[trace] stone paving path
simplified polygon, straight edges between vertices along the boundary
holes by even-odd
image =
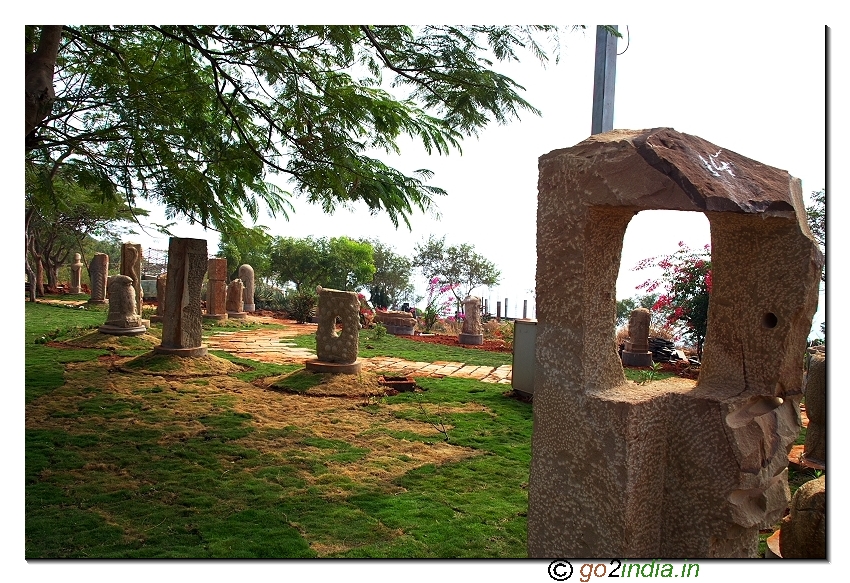
[[[315,352],[281,340],[304,334],[316,333],[316,325],[287,322],[284,330],[246,330],[230,332],[217,332],[203,339],[209,349],[223,350],[238,357],[277,364],[290,363],[302,364],[306,359],[315,357]],[[363,370],[376,371],[385,371],[404,376],[443,378],[441,377],[470,378],[490,383],[510,384],[512,367],[508,364],[498,367],[467,365],[461,362],[413,362],[393,357],[379,357],[362,358]],[[251,317],[260,321],[279,322],[270,318],[260,317]]]

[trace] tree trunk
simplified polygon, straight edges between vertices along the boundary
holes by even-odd
[[[26,151],[38,145],[34,136],[36,127],[44,120],[51,111],[55,95],[53,85],[54,70],[61,38],[62,25],[43,26],[38,48],[35,53],[26,53],[25,58],[25,121]]]
[[[25,256],[25,271],[26,271],[29,284],[28,296],[30,302],[36,302],[36,276],[35,272],[29,262]]]
[[[44,267],[40,257],[36,257],[36,283],[35,283],[37,290],[39,296],[44,297]]]

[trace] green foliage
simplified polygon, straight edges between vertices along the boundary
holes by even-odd
[[[292,282],[297,290],[312,289],[320,285],[327,288],[345,290],[356,290],[372,280],[375,270],[371,244],[367,242],[353,240],[347,237],[323,238],[316,239],[311,237],[302,239],[283,237],[274,239],[271,254],[271,270],[278,282],[282,285]]]
[[[258,279],[255,282],[255,290],[254,297],[256,310],[288,311],[288,302],[284,291],[276,287],[266,284]]]
[[[712,284],[710,245],[706,244],[702,250],[692,250],[680,241],[678,250],[672,254],[643,260],[633,269],[640,270],[655,264],[663,270],[660,281],[647,281],[637,287],[650,293],[662,286],[664,291],[651,309],[665,314],[669,325],[683,323],[682,334],[693,342],[697,349],[700,359],[707,328],[709,300]]]
[[[317,296],[312,290],[306,289],[307,290],[296,291],[288,296],[287,300],[290,316],[299,323],[305,323],[309,321],[315,313],[315,308],[317,304]]]
[[[658,300],[659,294],[643,294],[621,300],[617,300],[616,307],[616,320],[615,322],[617,327],[622,327],[627,325],[632,311],[638,308],[646,308],[651,310]],[[653,320],[650,327],[661,327],[662,322],[658,311],[652,314]]]
[[[236,279],[239,266],[243,264],[251,265],[255,274],[255,286],[261,279],[270,275],[271,260],[270,255],[273,239],[267,232],[268,228],[263,226],[231,230],[221,233],[218,251],[218,256],[228,259],[228,271]]]
[[[424,168],[407,175],[371,156],[374,150],[398,154],[398,140],[405,135],[420,143],[428,153],[446,154],[490,122],[507,123],[522,112],[540,113],[520,95],[521,85],[492,69],[495,61],[516,61],[523,49],[545,64],[549,45],[558,53],[557,26],[146,26],[64,26],[54,81],[56,96],[52,114],[41,120],[26,140],[28,152],[47,161],[66,160],[77,164],[90,180],[122,190],[130,202],[139,196],[165,204],[170,218],[179,215],[223,231],[238,229],[243,211],[256,220],[261,201],[274,214],[286,215],[291,194],[266,181],[268,173],[280,173],[290,182],[293,194],[301,194],[327,211],[362,200],[374,212],[386,211],[393,223],[408,223],[413,210],[429,211],[443,190],[425,183],[433,174]],[[27,27],[28,52],[36,45],[41,28]]]
[[[385,338],[387,334],[387,330],[385,326],[380,322],[376,322],[373,328],[372,327],[368,333],[369,339],[373,341],[380,341]]]
[[[811,197],[813,202],[812,206],[806,209],[808,223],[814,237],[822,252],[826,252],[826,199],[825,188],[811,193]],[[825,264],[821,276],[822,281],[825,282],[826,273],[825,272]]]
[[[414,294],[411,278],[412,272],[412,262],[407,258],[395,253],[392,247],[385,245],[375,238],[370,241],[373,249],[375,272],[371,282],[367,287],[372,305],[378,308],[393,308],[399,306],[403,301],[412,299]]]
[[[413,265],[421,269],[424,276],[431,282],[435,277],[443,285],[453,286],[451,290],[455,297],[459,302],[469,296],[473,289],[480,286],[492,286],[499,282],[500,272],[493,263],[477,253],[472,245],[464,244],[457,246],[445,246],[445,237],[438,239],[432,235],[427,240],[416,245]]]

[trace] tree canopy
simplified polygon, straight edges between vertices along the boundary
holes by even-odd
[[[26,148],[28,162],[53,167],[74,163],[79,174],[133,203],[140,197],[163,204],[170,219],[178,216],[224,231],[240,227],[243,211],[255,220],[263,202],[272,214],[288,214],[291,195],[302,195],[328,212],[361,200],[375,213],[386,212],[394,224],[408,223],[412,211],[432,211],[434,199],[445,191],[427,183],[432,173],[424,168],[406,175],[375,157],[375,152],[397,153],[400,136],[414,138],[430,153],[447,154],[492,121],[505,124],[523,112],[540,113],[520,95],[522,86],[494,70],[494,62],[519,60],[519,51],[527,51],[544,64],[558,49],[558,27],[552,26],[115,26],[26,26]],[[283,190],[269,181],[270,174],[281,174],[290,190]]]
[[[476,252],[471,244],[462,244],[458,246],[446,246],[444,237],[438,239],[431,234],[428,240],[416,245],[413,265],[421,269],[423,274],[430,283],[435,278],[444,286],[450,286],[451,291],[459,303],[469,295],[473,289],[482,286],[492,286],[498,283],[501,275],[495,264]]]
[[[388,308],[399,305],[402,301],[414,299],[414,293],[411,281],[412,264],[409,259],[396,253],[390,246],[384,244],[377,239],[370,240],[372,246],[375,267],[375,271],[372,281],[367,287],[369,292],[372,305],[376,307]]]
[[[270,270],[281,285],[292,282],[298,291],[310,290],[316,286],[344,290],[358,290],[372,281],[375,271],[372,247],[368,242],[353,240],[347,237],[325,238],[314,238],[310,237],[302,239],[285,237],[273,239],[270,256]]]
[[[818,191],[812,192],[812,196],[813,204],[806,209],[807,213],[808,224],[816,242],[824,253],[826,252],[826,199],[825,188]],[[825,283],[826,271],[825,264],[821,274],[821,280]]]

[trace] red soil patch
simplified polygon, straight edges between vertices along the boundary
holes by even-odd
[[[505,345],[504,340],[490,340],[485,338],[482,345],[470,345],[460,344],[458,337],[453,335],[438,335],[431,336],[416,335],[410,336],[401,336],[404,338],[416,341],[449,346],[455,346],[463,348],[480,349],[495,352],[512,352],[512,348]]]

